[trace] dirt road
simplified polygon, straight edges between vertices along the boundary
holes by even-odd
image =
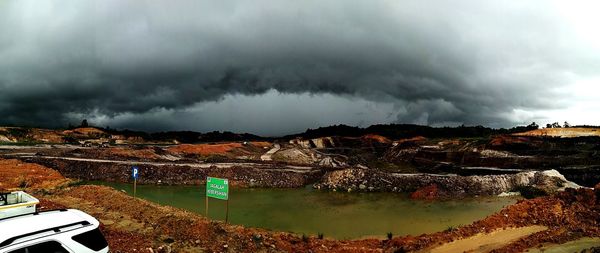
[[[459,240],[436,247],[420,251],[422,253],[428,252],[433,253],[456,252],[467,252],[480,253],[489,252],[495,249],[501,248],[519,239],[537,232],[539,232],[547,229],[547,227],[541,226],[529,226],[531,227],[511,228],[503,229],[486,233],[479,234],[474,236]]]
[[[155,162],[141,161],[119,160],[98,159],[88,158],[65,157],[49,156],[43,156],[27,154],[10,154],[20,158],[38,158],[52,160],[61,160],[85,162],[104,163],[108,163],[124,165],[141,165],[164,166],[176,166],[198,168],[210,168],[214,167],[219,168],[247,167],[260,168],[267,170],[273,170],[271,164],[254,163],[250,162],[228,163],[207,163],[203,162],[191,163],[175,163]],[[316,168],[308,166],[286,165],[280,165],[278,171],[286,171],[300,173],[310,172]]]
[[[272,155],[281,149],[280,145],[278,144],[274,144],[274,147],[268,151],[263,155],[259,158],[263,161],[272,161]]]

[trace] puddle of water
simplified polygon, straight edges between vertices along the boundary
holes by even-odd
[[[390,193],[349,193],[318,191],[307,187],[298,189],[230,189],[229,214],[230,223],[253,227],[259,227],[273,230],[315,235],[322,232],[326,237],[341,239],[352,239],[366,237],[384,238],[387,232],[392,232],[394,236],[405,235],[417,235],[445,230],[450,227],[469,224],[498,211],[508,205],[515,203],[517,198],[500,198],[496,197],[476,198],[452,201],[440,201],[432,202],[410,200],[406,195]],[[140,185],[137,189],[137,196],[163,205],[168,205],[189,210],[204,215],[205,188],[198,186],[170,186]],[[225,201],[209,199],[209,217],[213,219],[225,220]],[[132,194],[132,184],[93,182],[93,184],[107,185]]]
[[[593,247],[600,247],[600,238],[593,238],[585,237],[587,238],[582,238],[578,240],[573,241],[562,244],[552,244],[546,245],[541,248],[537,248],[528,250],[527,252],[532,253],[564,253],[581,252],[582,250],[589,249]]]

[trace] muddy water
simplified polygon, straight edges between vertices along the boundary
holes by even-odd
[[[314,235],[322,233],[327,237],[339,239],[350,239],[366,237],[384,237],[388,231],[395,235],[416,235],[444,230],[448,228],[471,223],[498,211],[507,205],[515,203],[517,199],[492,197],[486,198],[477,198],[455,201],[445,201],[431,202],[410,200],[404,195],[388,193],[346,193],[317,191],[308,187],[300,189],[231,189],[229,207],[229,219],[231,223],[274,230]],[[204,187],[142,185],[137,188],[137,196],[158,203],[185,209],[204,214]],[[225,216],[225,201],[210,199],[209,204],[209,216],[213,219],[223,220]],[[115,183],[95,182],[94,184],[108,185],[132,195],[132,185]]]

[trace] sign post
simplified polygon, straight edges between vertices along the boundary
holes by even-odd
[[[133,193],[134,199],[136,196],[137,180],[139,176],[139,170],[137,166],[133,166],[132,169],[132,176],[134,180],[134,186]]]
[[[206,204],[205,213],[208,218],[208,199],[209,197],[227,201],[226,206],[226,217],[225,222],[228,223],[228,207],[229,199],[228,201],[229,190],[228,179],[215,178],[211,177],[207,177],[206,184],[206,200],[205,198]]]

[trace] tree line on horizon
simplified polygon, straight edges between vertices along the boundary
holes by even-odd
[[[227,131],[215,131],[203,133],[192,131],[169,131],[155,132],[151,133],[126,129],[119,130],[108,126],[104,127],[95,127],[85,119],[77,126],[70,124],[66,129],[73,129],[83,127],[94,127],[102,130],[109,134],[114,134],[123,135],[127,137],[134,136],[138,136],[151,141],[162,141],[177,140],[183,143],[206,142],[264,140],[303,138],[316,138],[328,136],[338,136],[359,137],[368,134],[374,134],[383,136],[392,139],[396,139],[409,138],[417,136],[421,136],[429,138],[473,137],[484,137],[495,135],[509,134],[539,129],[540,127],[537,123],[533,122],[526,126],[518,126],[510,128],[493,128],[481,126],[467,126],[463,125],[454,127],[447,126],[441,127],[436,127],[412,124],[380,124],[372,125],[366,128],[341,124],[312,129],[308,129],[302,133],[295,134],[278,137],[264,137],[248,133],[235,133]],[[594,128],[599,126],[584,125],[572,126],[566,121],[562,125],[557,122],[546,125],[546,128],[567,128],[571,127],[586,128]]]

